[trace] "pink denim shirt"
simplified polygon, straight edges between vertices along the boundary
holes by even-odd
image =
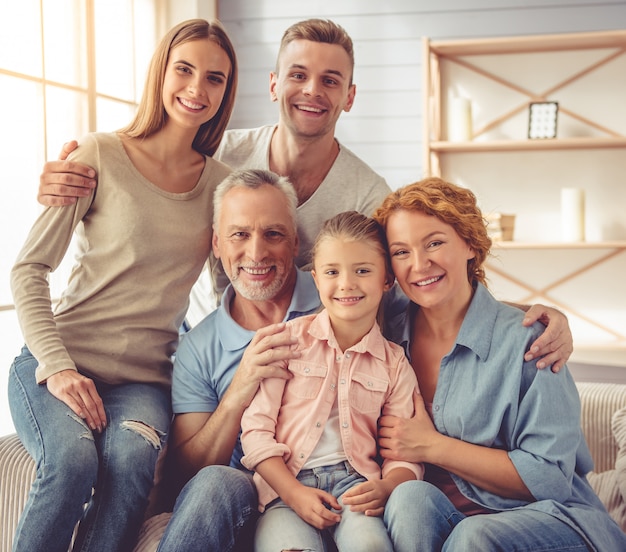
[[[244,453],[241,464],[250,469],[270,457],[281,456],[293,474],[297,475],[317,445],[336,398],[338,406],[342,446],[348,460],[355,470],[368,479],[381,479],[381,469],[377,461],[377,422],[382,413],[406,418],[414,416],[413,394],[417,391],[417,380],[402,348],[386,340],[377,325],[357,344],[342,353],[336,341],[326,310],[318,314],[298,318],[289,322],[286,329],[299,340],[295,348],[301,352],[300,358],[290,361],[288,368],[294,376],[289,380],[274,378],[263,380],[255,397],[243,416],[241,441]],[[256,472],[254,476],[259,496],[260,511],[278,495]],[[382,467],[382,477],[394,468],[405,467],[412,470],[418,480],[423,478],[423,468],[421,464],[384,460]]]

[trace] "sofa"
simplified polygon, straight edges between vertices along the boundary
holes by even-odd
[[[581,425],[594,459],[595,469],[589,476],[589,481],[613,518],[626,532],[626,384],[581,382],[577,384],[581,398],[582,410]],[[17,435],[0,436],[0,552],[9,552],[19,516],[24,506],[34,474],[34,463],[22,446]],[[134,552],[154,552],[171,514],[159,513],[147,517],[142,526]]]

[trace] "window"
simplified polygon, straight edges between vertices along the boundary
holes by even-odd
[[[64,142],[92,131],[113,131],[129,122],[141,94],[146,69],[158,37],[159,0],[12,0],[0,3],[0,180],[2,184],[0,252],[0,347],[4,356],[0,358],[3,376],[0,380],[0,435],[12,431],[6,410],[6,372],[22,341],[13,306],[9,282],[10,269],[40,208],[35,198],[44,161],[56,157]],[[51,278],[53,298],[64,286],[71,261],[71,257]]]

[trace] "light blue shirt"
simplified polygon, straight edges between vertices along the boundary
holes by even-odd
[[[440,433],[478,445],[506,450],[520,476],[537,501],[530,503],[493,494],[453,474],[452,478],[462,493],[470,500],[494,511],[525,507],[546,512],[573,527],[598,551],[626,550],[626,537],[610,517],[586,480],[586,475],[594,466],[580,426],[580,400],[573,378],[565,366],[557,375],[548,370],[536,370],[535,361],[525,362],[522,355],[545,328],[538,323],[529,328],[522,327],[523,312],[495,300],[485,287],[479,284],[451,351],[442,359],[432,410],[434,424]],[[392,340],[403,346],[409,357],[410,320],[417,306],[412,303],[404,312],[387,321]]]
[[[175,414],[195,412],[214,412],[231,382],[245,350],[256,332],[238,326],[230,315],[229,308],[235,290],[229,285],[224,292],[220,306],[182,337],[175,358],[172,385],[172,398],[173,410]],[[314,313],[320,308],[319,296],[311,274],[298,269],[296,283],[291,302],[286,314],[285,321],[301,316]],[[241,465],[242,449],[238,439],[229,465],[236,468],[244,469]]]

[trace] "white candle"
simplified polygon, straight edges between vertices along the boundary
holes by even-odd
[[[457,142],[470,141],[472,138],[472,126],[471,103],[469,99],[461,97],[449,97],[447,120],[447,137],[448,141]]]
[[[585,203],[584,190],[577,188],[561,188],[561,217],[562,237],[564,241],[569,242],[585,241]]]

